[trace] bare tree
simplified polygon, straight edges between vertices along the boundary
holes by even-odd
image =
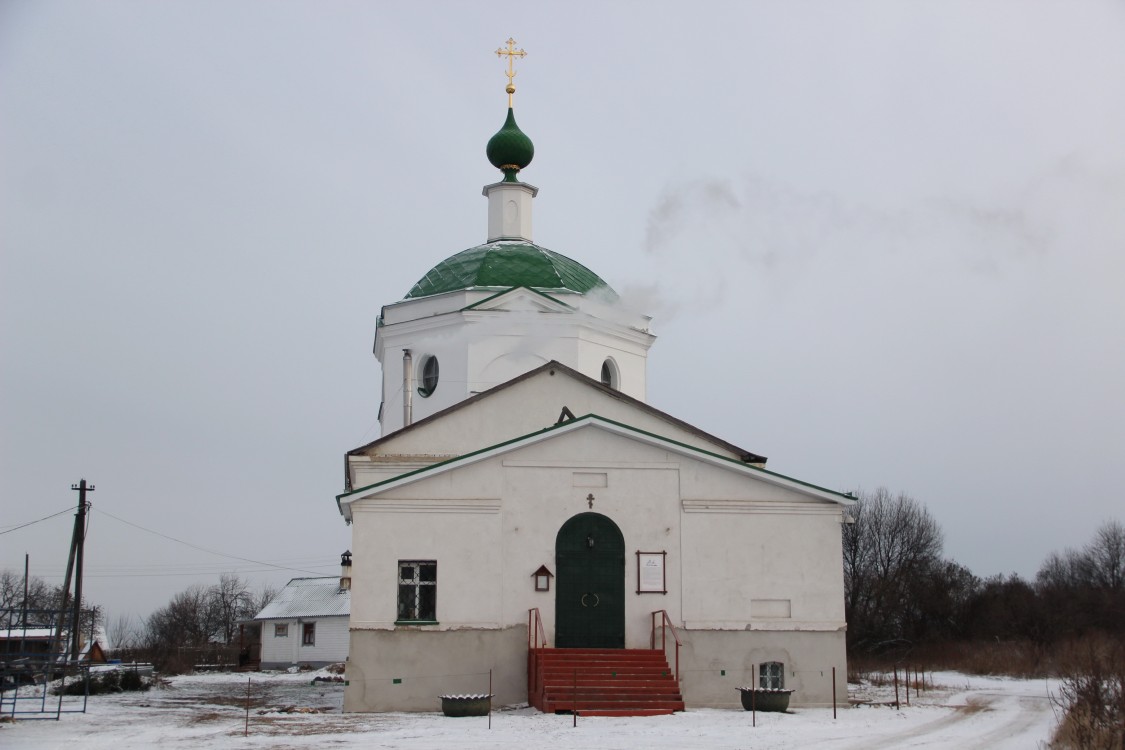
[[[263,583],[254,595],[252,610],[254,617],[265,608],[279,593],[279,589],[267,583]]]
[[[247,582],[234,573],[222,573],[218,584],[209,589],[211,604],[216,621],[218,635],[224,643],[229,644],[233,642],[238,631],[239,622],[253,617],[256,613],[254,597],[249,590]]]
[[[276,590],[264,585],[256,594],[250,590],[248,581],[234,573],[223,573],[217,584],[207,586],[196,584],[174,595],[167,605],[156,610],[145,620],[143,630],[136,638],[139,647],[147,652],[145,656],[164,668],[189,671],[198,659],[213,660],[231,659],[230,648],[237,647],[240,623],[250,619],[276,594]],[[129,632],[126,622],[120,620],[113,625],[116,632]]]
[[[159,650],[163,648],[197,647],[207,645],[217,630],[211,606],[212,599],[208,588],[197,583],[173,596],[168,604],[152,613],[146,621],[146,637],[150,646]]]
[[[4,569],[0,574],[0,627],[14,627],[25,624],[30,627],[48,627],[54,624],[52,613],[60,607],[63,599],[61,587],[52,586],[38,576],[29,576],[27,583],[26,600],[23,574]],[[88,637],[102,622],[101,607],[90,603],[84,596],[80,611],[79,631]],[[64,635],[69,629],[69,614],[64,620]]]
[[[22,623],[24,606],[28,612],[28,625],[37,626],[49,624],[38,620],[46,616],[46,612],[59,606],[57,589],[53,588],[42,579],[36,576],[30,576],[27,583],[27,595],[25,604],[24,578],[22,573],[6,569],[0,572],[0,627],[14,626]]]
[[[1115,520],[1104,522],[1097,530],[1093,540],[1080,550],[1067,549],[1062,553],[1050,553],[1037,574],[1038,592],[1049,604],[1054,629],[1060,632],[1080,633],[1093,628],[1114,632],[1125,632],[1125,526]]]
[[[926,589],[928,579],[937,573],[942,560],[942,533],[937,523],[923,506],[903,492],[893,496],[885,487],[870,493],[860,493],[858,501],[850,511],[854,522],[843,525],[843,538],[845,589],[845,610],[852,644],[875,649],[911,635],[910,622],[916,598]]]
[[[137,648],[140,644],[142,636],[138,622],[128,614],[120,614],[115,617],[107,620],[105,628],[107,640],[107,647],[116,652]]]
[[[1118,521],[1113,520],[1103,523],[1096,532],[1094,540],[1084,549],[1090,569],[1089,578],[1094,586],[1113,592],[1120,592],[1125,589],[1125,525]]]

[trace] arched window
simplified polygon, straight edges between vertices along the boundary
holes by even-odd
[[[611,388],[619,389],[619,380],[617,368],[615,364],[612,360],[607,358],[602,365],[600,375],[600,382],[604,385]]]

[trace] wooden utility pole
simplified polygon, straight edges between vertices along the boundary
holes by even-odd
[[[77,539],[74,611],[73,617],[71,659],[77,661],[80,650],[80,638],[81,632],[80,621],[82,602],[83,576],[84,544],[86,533],[86,513],[88,506],[86,494],[95,490],[92,485],[87,486],[86,480],[82,479],[77,487],[72,485],[72,490],[77,490],[80,496],[76,522],[75,534]]]
[[[87,493],[95,490],[94,485],[88,485],[85,479],[81,479],[79,484],[73,485],[71,489],[79,492],[79,504],[76,514],[66,573],[63,586],[63,596],[58,616],[58,625],[56,631],[56,643],[60,642],[69,602],[70,587],[72,576],[75,580],[75,590],[74,607],[70,631],[70,658],[75,661],[78,657],[80,636],[79,630],[82,599],[82,576],[84,543],[86,527]]]

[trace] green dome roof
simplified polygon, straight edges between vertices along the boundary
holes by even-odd
[[[516,173],[530,164],[534,155],[534,146],[529,137],[521,131],[515,121],[513,109],[509,107],[506,121],[502,127],[489,141],[486,147],[486,154],[492,165],[505,172],[505,181],[516,181]]]
[[[612,289],[592,271],[572,259],[528,242],[502,240],[471,248],[450,257],[438,264],[411,288],[405,298],[420,298],[475,287],[525,287],[541,290],[568,290],[583,294],[595,289],[604,289],[612,298],[616,296]]]

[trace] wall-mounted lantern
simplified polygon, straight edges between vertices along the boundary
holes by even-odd
[[[545,565],[543,565],[532,574],[534,581],[535,591],[550,591],[550,579],[554,576]]]

